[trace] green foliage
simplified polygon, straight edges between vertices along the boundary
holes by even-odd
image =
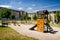
[[[0,12],[0,18],[10,18],[11,13],[10,9],[6,9],[8,8],[4,9]]]
[[[34,21],[35,20],[37,20],[37,15],[35,13],[33,16]]]
[[[28,20],[31,20],[31,17],[28,17]]]
[[[26,20],[28,19],[28,13],[26,13],[28,12],[24,13],[23,19]]]
[[[60,14],[60,10],[58,11],[56,11],[56,18],[57,24],[59,22]]]
[[[1,11],[0,13],[0,19],[1,17]]]
[[[12,15],[11,18],[14,19],[15,19],[15,15]]]

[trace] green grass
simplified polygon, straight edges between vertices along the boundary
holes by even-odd
[[[37,40],[37,39],[25,36],[18,33],[14,30],[8,27],[0,27],[0,40]]]
[[[51,26],[60,28],[60,24],[50,24]]]

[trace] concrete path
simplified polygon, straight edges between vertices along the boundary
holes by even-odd
[[[34,31],[28,29],[30,28],[35,25],[26,25],[22,24],[19,26],[9,25],[9,27],[10,27],[18,32],[23,35],[27,35],[26,36],[35,38],[41,40],[60,40],[60,29],[55,27],[52,28],[56,31],[59,31],[54,34],[49,33],[45,33]]]

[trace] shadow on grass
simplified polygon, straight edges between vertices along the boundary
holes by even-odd
[[[48,31],[44,31],[44,33],[48,33],[55,34],[59,31],[54,31],[52,32]]]
[[[59,31],[54,31],[49,24],[45,24],[47,28],[46,32],[44,29],[44,33],[48,33],[55,34],[57,34],[55,33]],[[38,30],[33,29],[37,27],[37,24],[32,27],[28,29],[30,30],[35,31],[36,31]],[[50,31],[48,31],[49,28]]]
[[[49,31],[45,31],[42,33],[47,33],[56,34],[58,31],[51,32]],[[38,31],[36,30],[31,30],[33,31]],[[30,30],[32,29],[28,29]]]
[[[49,31],[45,31],[42,33],[48,33],[55,34],[59,31],[52,31],[54,32]],[[36,31],[38,30],[36,30],[31,28],[28,30]]]
[[[7,26],[1,25],[0,26],[1,27],[8,27],[8,24]]]

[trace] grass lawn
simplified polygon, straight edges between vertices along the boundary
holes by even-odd
[[[60,28],[60,24],[50,24],[51,26]]]
[[[8,27],[0,27],[0,40],[37,40],[37,39],[25,36],[22,35],[18,33],[14,30]]]

